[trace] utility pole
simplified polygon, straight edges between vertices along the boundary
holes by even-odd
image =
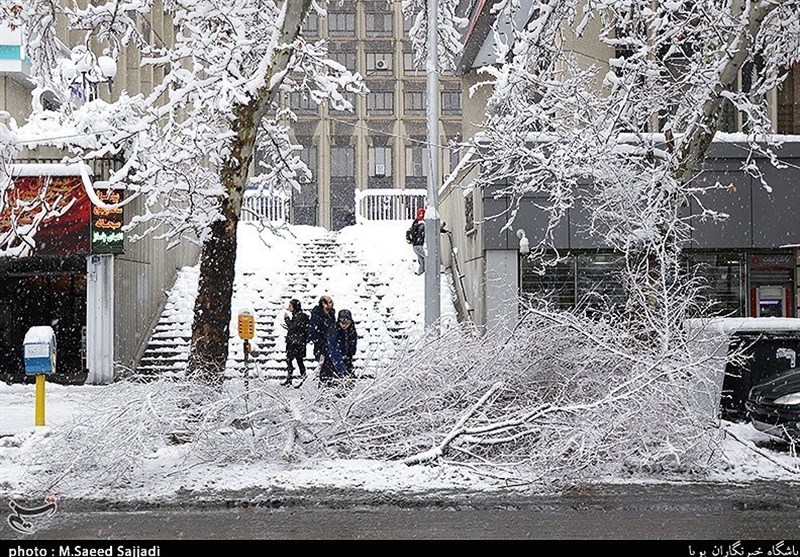
[[[426,328],[438,325],[440,314],[440,225],[438,192],[439,184],[439,93],[438,70],[438,0],[427,0],[427,38],[428,42],[427,63],[427,94],[428,98],[427,117],[429,169],[427,184],[427,204],[425,218],[425,240],[427,252],[425,270],[425,307],[424,322]]]

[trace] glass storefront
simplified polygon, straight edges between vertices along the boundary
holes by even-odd
[[[744,253],[738,252],[691,252],[686,254],[689,271],[697,277],[700,283],[700,294],[709,305],[710,312],[715,315],[726,316],[746,316],[746,286],[744,281],[746,265],[746,259]]]
[[[575,258],[569,255],[552,266],[548,266],[541,275],[527,258],[521,258],[520,271],[520,282],[522,295],[538,300],[546,301],[551,304],[557,309],[567,309],[575,306]]]
[[[794,288],[794,254],[790,251],[743,250],[739,251],[688,251],[685,255],[686,270],[698,279],[702,301],[707,303],[707,314],[731,317],[754,316],[794,316],[796,303],[793,298]],[[547,268],[543,274],[538,274],[530,261],[523,257],[520,264],[520,287],[523,295],[535,300],[546,300],[556,308],[610,309],[624,305],[626,296],[620,272],[624,266],[622,258],[614,253],[591,251],[577,251],[568,255],[556,264]]]
[[[600,310],[606,310],[618,307],[625,307],[626,297],[621,274],[624,268],[624,259],[617,254],[605,253],[595,253],[593,254],[579,254],[576,258],[577,291],[576,292],[577,306],[582,308]]]
[[[589,309],[607,309],[625,303],[625,296],[620,274],[623,264],[622,259],[619,255],[611,253],[579,253],[568,255],[553,266],[548,266],[543,274],[538,274],[527,260],[523,259],[521,266],[521,291],[539,300],[546,300],[558,309],[577,307]]]

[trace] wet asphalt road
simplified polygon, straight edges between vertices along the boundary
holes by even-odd
[[[396,494],[392,495],[338,491],[318,491],[306,493],[238,493],[212,501],[190,494],[182,500],[159,506],[105,504],[63,500],[51,518],[31,519],[35,533],[19,535],[4,520],[0,530],[1,540],[60,540],[514,540],[744,540],[799,541],[783,555],[800,556],[800,484],[761,482],[747,485],[713,484],[605,485],[575,489],[558,496],[522,496],[518,494]],[[1,509],[8,509],[8,501],[0,502]]]

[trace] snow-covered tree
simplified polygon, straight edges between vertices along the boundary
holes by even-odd
[[[34,114],[18,133],[30,138],[27,145],[55,144],[41,132],[59,127],[74,133],[56,144],[86,159],[121,153],[127,163],[111,177],[111,182],[124,184],[132,194],[144,196],[147,212],[132,219],[139,233],[150,233],[167,224],[165,236],[175,242],[196,236],[202,244],[199,287],[193,324],[189,373],[213,382],[219,381],[227,356],[237,229],[245,186],[249,184],[256,141],[262,141],[267,158],[266,179],[254,182],[263,188],[298,186],[297,174],[307,172],[289,138],[285,115],[279,108],[279,91],[302,90],[320,102],[327,99],[338,107],[349,107],[346,93],[364,91],[360,77],[325,56],[324,45],[305,42],[300,28],[313,3],[309,0],[162,0],[163,8],[172,18],[175,40],[165,40],[156,33],[143,34],[140,29],[158,0],[115,0],[75,3],[65,0],[26,2],[4,0],[0,6],[5,22],[22,28],[35,79]],[[153,67],[153,91],[145,95],[123,95],[109,103],[99,98],[95,87],[98,76],[114,75],[115,61],[125,49],[138,48],[143,65]],[[56,29],[64,21],[69,29],[84,30],[84,44],[74,46],[69,60],[60,55]],[[44,110],[38,100],[47,91],[61,103],[57,111]],[[84,103],[75,103],[75,76],[83,76]]]
[[[662,340],[682,324],[688,305],[673,303],[697,292],[691,277],[684,276],[678,257],[693,223],[683,210],[692,199],[705,210],[692,218],[725,218],[704,200],[704,193],[721,185],[702,186],[694,180],[717,130],[723,105],[734,108],[744,122],[742,139],[752,146],[743,169],[761,179],[753,154],[766,154],[770,164],[781,165],[773,150],[776,142],[768,113],[767,94],[781,83],[790,68],[800,61],[800,4],[795,0],[705,0],[690,2],[671,0],[634,1],[628,0],[499,0],[483,11],[499,14],[496,21],[526,22],[515,29],[506,26],[497,37],[496,64],[480,69],[485,78],[478,86],[492,87],[483,131],[477,144],[483,185],[509,184],[496,192],[516,201],[507,217],[511,227],[522,196],[537,197],[536,202],[549,216],[548,230],[532,248],[531,259],[545,265],[554,261],[546,255],[553,231],[569,209],[579,204],[592,216],[587,232],[624,256],[629,322],[645,338]],[[459,2],[440,2],[440,26],[455,20]],[[421,17],[422,4],[408,2],[412,12]]]
[[[493,88],[480,145],[483,183],[509,183],[500,193],[519,201],[524,195],[533,196],[549,215],[550,232],[578,200],[592,217],[588,231],[624,256],[629,320],[644,338],[664,338],[681,326],[687,305],[674,303],[695,291],[682,272],[678,257],[693,223],[683,210],[692,199],[707,210],[694,218],[723,218],[703,198],[708,189],[693,181],[717,131],[720,112],[726,102],[744,117],[743,140],[749,140],[752,153],[766,153],[771,164],[781,164],[773,154],[774,138],[767,111],[766,94],[780,84],[790,67],[800,61],[800,4],[795,0],[702,0],[698,1],[562,0],[534,0],[530,3],[498,2],[493,8],[512,12],[531,7],[522,17],[528,23],[514,33],[513,41],[500,42],[497,65],[485,68],[486,83]],[[550,237],[546,234],[531,255],[543,261]],[[761,176],[752,158],[745,162],[745,171]],[[751,77],[747,90],[739,86],[742,72]]]

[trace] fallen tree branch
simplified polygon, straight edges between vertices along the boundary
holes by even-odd
[[[445,453],[451,443],[466,431],[465,425],[468,419],[474,415],[503,385],[503,382],[496,382],[459,420],[451,431],[437,447],[433,447],[429,450],[407,458],[403,462],[408,466],[437,459]]]

